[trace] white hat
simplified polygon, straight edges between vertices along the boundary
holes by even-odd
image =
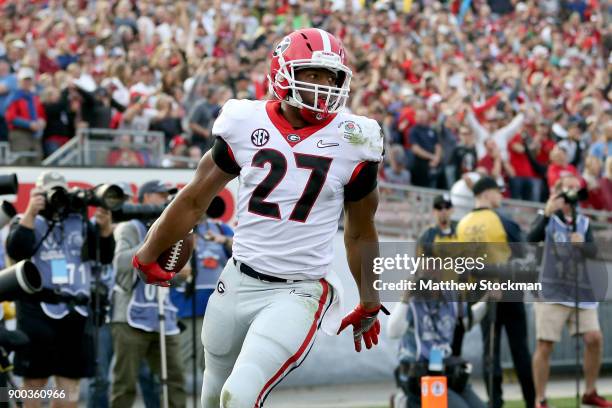
[[[83,74],[78,78],[73,80],[73,84],[77,87],[81,89],[86,92],[90,92],[90,93],[95,91],[97,87],[95,80],[89,75],[87,74]]]
[[[523,12],[528,10],[528,7],[524,2],[520,2],[516,4],[515,9],[518,12]]]
[[[38,177],[35,183],[35,186],[47,190],[57,187],[67,188],[68,186],[65,177],[61,174],[57,172],[53,171],[43,171]]]
[[[534,56],[547,56],[549,53],[548,49],[545,46],[541,45],[536,45],[533,49],[532,51]]]
[[[18,80],[30,79],[34,79],[35,75],[35,73],[33,69],[28,67],[21,67],[18,72],[17,76]]]
[[[94,49],[94,53],[95,57],[100,58],[106,55],[106,51],[102,45],[97,45]]]
[[[26,46],[25,42],[19,39],[15,39],[11,44],[13,47],[20,48],[26,48]]]

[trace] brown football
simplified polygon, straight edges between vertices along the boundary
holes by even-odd
[[[157,260],[157,262],[165,271],[178,273],[188,263],[194,247],[194,242],[193,233],[189,233],[189,234],[161,253]]]

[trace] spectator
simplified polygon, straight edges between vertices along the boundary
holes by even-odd
[[[590,155],[597,157],[600,161],[604,162],[608,157],[612,156],[612,121],[608,121],[603,127],[603,131],[601,137],[596,142],[591,145],[589,152]]]
[[[0,141],[8,141],[8,128],[5,117],[6,104],[13,92],[18,89],[17,75],[10,73],[10,62],[5,58],[0,58]]]
[[[530,200],[536,202],[540,200],[542,181],[537,175],[533,168],[528,156],[526,143],[525,139],[529,137],[525,134],[518,133],[512,137],[508,143],[509,159],[512,170],[512,175],[509,179],[510,196],[514,199]]]
[[[582,178],[586,184],[585,186],[588,192],[588,196],[587,200],[581,203],[581,207],[586,208],[591,208],[599,210],[604,208],[604,204],[603,191],[600,189],[602,176],[601,178],[602,163],[596,156],[588,155],[585,160],[584,170],[582,174]]]
[[[43,133],[43,148],[45,157],[49,156],[74,136],[75,132],[75,112],[71,109],[69,97],[70,93],[68,89],[60,90],[54,87],[48,87],[43,92],[41,98],[44,110],[48,121]]]
[[[550,164],[547,171],[547,180],[549,189],[553,187],[559,178],[566,175],[571,174],[578,176],[578,171],[572,164],[568,164],[567,153],[565,149],[558,142],[550,153]]]
[[[455,182],[455,179],[449,176],[450,172],[452,169],[452,159],[453,153],[457,145],[459,138],[459,123],[456,116],[449,113],[450,112],[447,112],[440,114],[438,125],[438,135],[442,151],[441,160],[441,169],[444,173],[441,181],[437,187],[447,189]]]
[[[178,135],[171,139],[170,146],[170,152],[169,156],[165,158],[162,162],[162,167],[188,167],[187,154],[188,149],[187,142],[183,136]]]
[[[193,145],[188,148],[188,156],[191,160],[190,166],[195,167],[202,157],[203,153],[201,149],[198,145]]]
[[[194,106],[189,117],[189,128],[191,132],[191,144],[197,144],[204,151],[208,150],[212,144],[211,131],[215,106],[210,103],[209,99],[213,94],[203,81],[196,84],[196,93],[201,98]]]
[[[495,179],[499,186],[505,186],[505,179],[513,170],[507,161],[502,160],[500,149],[494,139],[488,139],[485,143],[485,150],[486,154],[477,162],[477,171],[478,171]]]
[[[226,2],[219,8],[207,8],[206,2],[161,4],[151,8],[145,3],[122,1],[117,3],[97,2],[95,8],[72,0],[63,6],[38,2],[3,9],[6,25],[0,32],[9,71],[28,65],[39,75],[38,92],[48,87],[62,88],[76,79],[90,77],[93,81],[79,108],[74,100],[75,125],[147,130],[157,111],[153,108],[160,91],[173,98],[173,116],[186,117],[184,124],[204,152],[211,123],[223,101],[231,97],[266,98],[269,49],[290,26],[311,24],[339,35],[353,54],[349,55],[354,75],[351,110],[378,119],[391,143],[404,144],[410,169],[414,166],[409,136],[418,110],[425,106],[430,111],[425,125],[437,129],[442,152],[439,162],[446,174],[436,186],[443,187],[451,181],[449,162],[460,125],[475,129],[475,144],[479,160],[485,155],[484,141],[491,135],[496,141],[503,161],[508,161],[507,141],[522,129],[520,116],[512,113],[525,111],[551,124],[555,134],[570,138],[564,141],[570,164],[583,169],[583,153],[590,150],[610,116],[607,34],[608,9],[594,2],[579,10],[581,14],[566,15],[567,8],[554,1],[516,3],[505,1],[474,2],[471,7],[460,7],[460,2],[421,2],[409,11],[391,8],[392,1],[375,2],[378,12],[365,17],[374,2],[365,2],[363,7],[349,7],[349,2],[335,2],[333,6],[305,3],[274,6],[262,3],[255,9],[239,2]],[[199,85],[188,87],[189,81],[217,91],[205,96],[205,115],[191,122],[195,101],[200,102]],[[536,140],[531,150],[542,166],[546,162],[547,146],[538,150]],[[514,11],[500,18],[494,10]],[[601,157],[601,147],[595,147],[594,154]],[[342,21],[364,21],[345,26]],[[530,157],[535,173],[541,171]],[[0,66],[0,101],[3,94]],[[202,129],[191,128],[198,121]],[[575,153],[577,139],[581,150]]]
[[[582,158],[582,154],[585,149],[581,137],[582,133],[581,128],[581,119],[575,116],[570,118],[568,125],[567,138],[557,143],[566,151],[568,163],[576,168],[578,168]]]
[[[604,176],[600,180],[600,189],[602,193],[602,198],[604,209],[607,211],[612,211],[612,157],[608,157],[605,162]]]
[[[17,76],[18,82],[18,88],[11,96],[8,101],[5,116],[9,129],[9,142],[12,153],[21,153],[26,155],[18,160],[17,164],[38,164],[42,159],[42,142],[41,138],[46,124],[46,116],[42,105],[38,97],[34,92],[35,87],[34,76],[34,71],[28,67],[20,68]]]
[[[550,138],[550,125],[543,121],[537,122],[535,134],[528,141],[527,145],[530,156],[530,161],[535,171],[539,176],[544,177],[546,176],[546,170],[550,161],[550,154],[555,145],[554,141]]]
[[[162,132],[164,135],[166,148],[170,148],[170,143],[173,137],[182,133],[182,127],[180,118],[175,114],[172,97],[163,94],[158,97],[155,107],[157,114],[151,121],[149,126],[149,130]]]
[[[141,131],[145,131],[149,129],[151,119],[157,114],[156,110],[149,108],[148,98],[146,95],[138,93],[132,93],[130,96],[130,101],[128,106],[124,113],[121,116],[121,122],[118,128]]]
[[[460,141],[453,151],[451,159],[451,163],[453,168],[453,175],[454,181],[459,180],[463,174],[476,170],[477,160],[477,154],[475,144],[475,140],[474,133],[469,128],[462,126],[459,130],[459,139]]]
[[[390,148],[388,157],[389,159],[389,166],[384,167],[384,178],[387,182],[395,184],[407,185],[410,184],[410,173],[405,166],[405,155],[402,147],[398,145],[395,145]]]
[[[145,161],[143,155],[132,147],[132,136],[125,134],[118,137],[119,147],[112,150],[107,157],[106,164],[110,166],[131,167],[144,167]]]
[[[490,138],[494,140],[500,149],[502,159],[507,160],[508,158],[506,147],[510,138],[519,132],[524,122],[524,116],[521,112],[513,118],[509,123],[504,124],[507,118],[506,114],[502,112],[495,112],[493,121],[484,126],[479,123],[472,111],[468,109],[466,116],[468,124],[476,135],[476,146],[479,157],[484,155],[485,148],[484,144],[486,140]]]
[[[436,131],[428,125],[429,121],[429,114],[424,108],[420,108],[416,114],[416,124],[410,129],[409,136],[412,151],[414,155],[414,162],[411,172],[414,185],[424,187],[436,188],[441,172],[441,159],[442,151]]]
[[[121,112],[125,110],[124,106],[117,102],[106,88],[99,88],[93,78],[88,75],[83,75],[73,82],[73,84],[81,98],[80,113],[81,119],[91,128],[100,128],[107,129],[111,127],[111,122],[114,115],[113,109],[117,110]]]

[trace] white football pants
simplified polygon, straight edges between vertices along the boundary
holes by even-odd
[[[271,390],[290,372],[302,363],[312,347],[322,319],[333,300],[333,289],[324,279],[287,283],[275,283],[263,282],[241,273],[230,258],[220,277],[217,288],[209,300],[205,314],[201,337],[205,352],[205,364],[201,400],[203,408],[261,408]]]

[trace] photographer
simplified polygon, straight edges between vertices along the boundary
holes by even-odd
[[[43,282],[43,292],[60,294],[65,301],[58,303],[45,303],[34,297],[17,301],[17,328],[26,333],[31,340],[30,345],[15,354],[15,373],[24,377],[24,388],[30,390],[44,389],[50,376],[55,376],[56,389],[65,391],[68,399],[64,406],[77,407],[79,392],[79,379],[94,375],[92,326],[87,305],[76,299],[90,296],[91,284],[91,261],[98,250],[102,265],[111,262],[114,249],[110,212],[101,208],[96,209],[95,224],[88,221],[81,212],[73,212],[69,206],[59,206],[63,202],[57,197],[66,197],[67,184],[65,178],[59,173],[47,171],[41,174],[37,180],[24,215],[11,226],[7,241],[7,253],[15,262],[29,257],[41,273]],[[100,248],[95,248],[97,240]]]
[[[448,406],[454,408],[484,408],[485,404],[478,397],[469,383],[469,376],[471,369],[465,361],[452,353],[452,343],[456,327],[459,323],[469,330],[483,318],[486,312],[485,299],[471,306],[472,319],[468,318],[468,306],[464,303],[460,303],[441,298],[435,299],[433,294],[425,296],[417,292],[409,298],[406,291],[401,302],[397,304],[390,316],[387,327],[389,338],[401,338],[399,355],[400,361],[396,374],[397,381],[404,394],[393,396],[393,408],[417,408],[421,406],[420,377],[431,374],[446,376],[448,385]],[[437,360],[443,364],[435,368],[431,363]],[[403,401],[407,397],[407,404]]]
[[[142,220],[134,219],[118,225],[115,231],[117,243],[114,260],[116,275],[113,303],[112,333],[115,358],[111,396],[111,407],[123,408],[133,406],[136,394],[136,384],[141,364],[146,359],[153,372],[160,375],[160,345],[158,309],[158,286],[147,285],[139,278],[131,262],[133,256],[144,240],[148,227],[145,223],[153,220]],[[177,310],[166,297],[164,302],[168,377],[167,382],[171,407],[185,407],[186,395],[183,386],[183,369],[179,337]],[[138,197],[140,203],[161,206],[167,203],[169,195],[175,193],[177,189],[168,187],[157,179],[143,184],[139,190]]]
[[[579,246],[583,243],[593,243],[593,236],[588,217],[575,212],[579,199],[586,198],[581,193],[581,184],[579,179],[572,175],[564,175],[556,183],[542,215],[537,219],[527,237],[529,242],[545,242],[545,257],[543,265],[543,279],[553,279],[544,283],[543,295],[556,302],[534,302],[537,345],[533,358],[533,369],[537,401],[536,408],[547,408],[546,395],[546,386],[549,375],[549,363],[554,344],[560,340],[563,328],[567,323],[570,335],[582,335],[585,346],[584,357],[584,372],[586,388],[582,398],[582,404],[600,407],[607,407],[612,405],[596,393],[596,383],[602,360],[603,339],[598,320],[597,302],[583,300],[576,303],[577,298],[574,286],[576,271],[567,269],[583,267],[584,257],[595,255],[595,245],[588,245],[582,248],[582,254],[571,254],[574,246]],[[558,258],[563,255],[571,257],[574,261]],[[563,279],[566,283],[563,288],[558,282]],[[555,270],[560,265],[562,271]],[[578,327],[575,326],[578,317]]]

